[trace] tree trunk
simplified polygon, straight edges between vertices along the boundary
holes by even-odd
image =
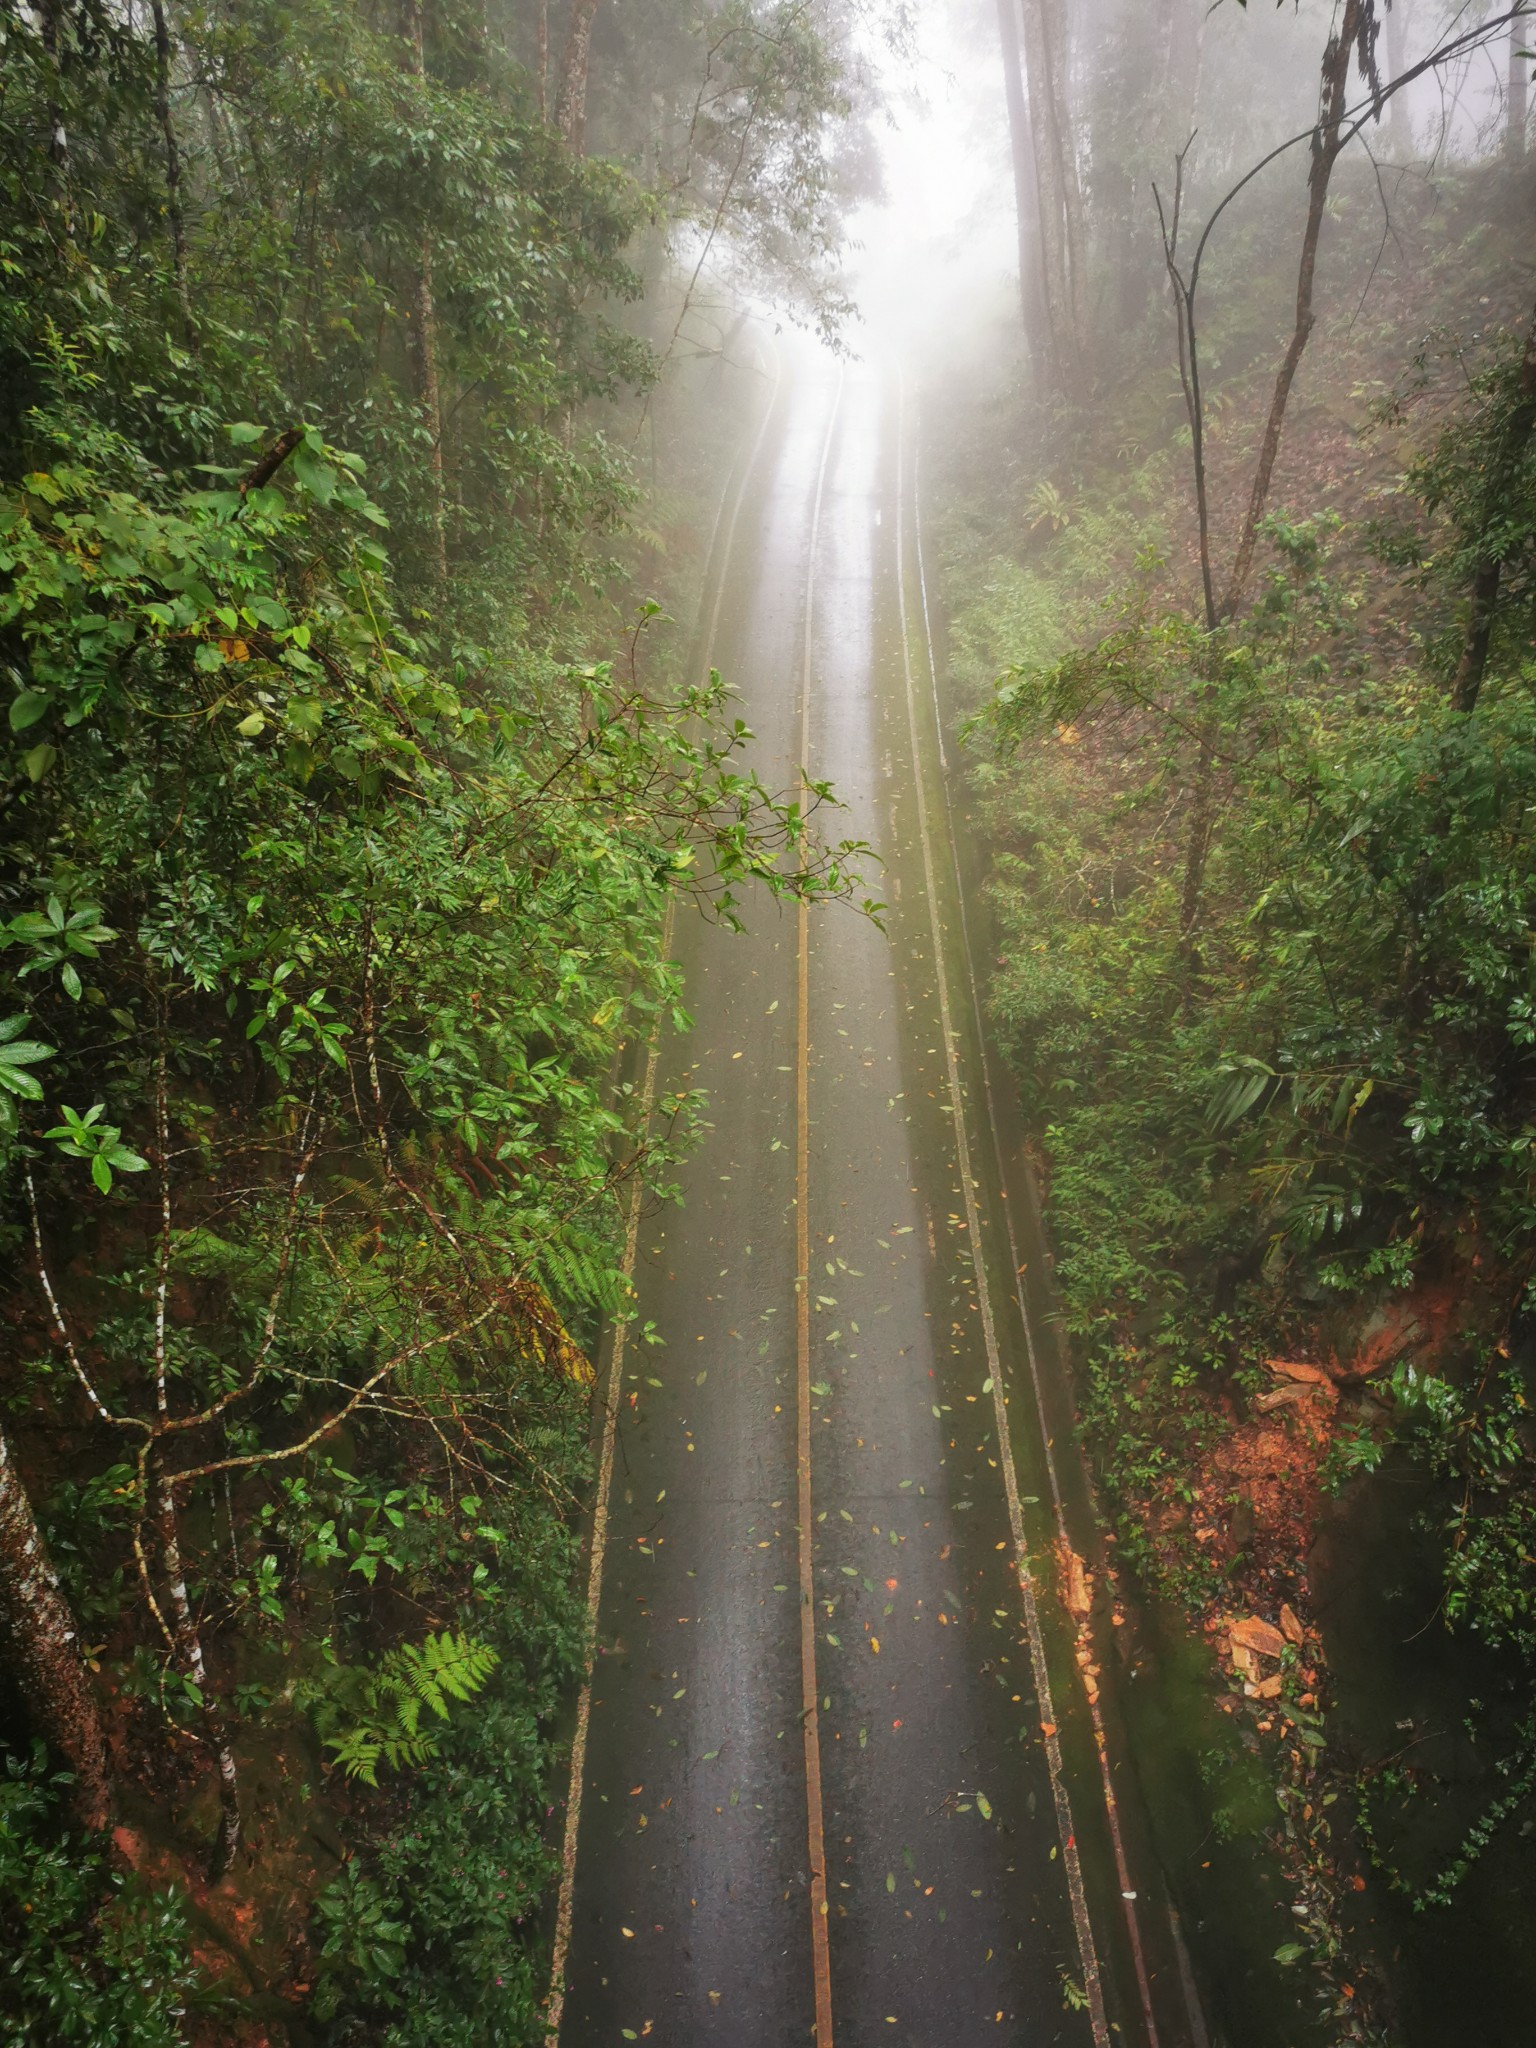
[[[1023,65],[1016,0],[997,0],[1016,207],[1020,298],[1026,348],[1035,362],[1048,359],[1049,335],[1040,252],[1040,203],[1028,104],[1024,88]]]
[[[114,1804],[107,1755],[96,1698],[80,1653],[78,1630],[51,1563],[28,1496],[4,1436],[0,1432],[0,1640],[34,1729],[67,1763],[75,1775],[74,1807],[81,1823],[95,1832],[106,1828]]]
[[[1264,515],[1292,385],[1315,321],[1315,279],[1317,252],[1332,172],[1339,155],[1351,56],[1363,34],[1371,33],[1374,0],[1344,0],[1343,20],[1327,44],[1322,61],[1319,115],[1313,134],[1308,183],[1309,199],[1298,270],[1294,327],[1277,378],[1261,443],[1249,503],[1240,533],[1232,570],[1220,609],[1222,618],[1230,618],[1242,601],[1252,569],[1260,523]]]
[[[151,0],[156,55],[155,102],[165,153],[166,211],[171,235],[175,284],[182,318],[183,336],[190,342],[193,330],[185,228],[181,199],[181,158],[170,103],[172,47],[163,0]]]
[[[537,19],[537,106],[539,119],[542,124],[548,120],[548,29],[549,23],[548,0],[539,0]]]
[[[1400,76],[1408,64],[1408,32],[1406,16],[1407,0],[1391,0],[1385,15],[1385,32],[1387,48],[1389,80]],[[1414,153],[1409,92],[1405,91],[1393,95],[1390,109],[1388,131],[1392,154],[1398,161],[1409,161]]]
[[[1180,938],[1187,979],[1192,981],[1200,966],[1200,952],[1195,934],[1199,923],[1206,870],[1216,822],[1216,794],[1215,783],[1216,745],[1219,734],[1219,710],[1214,702],[1208,701],[1201,718],[1198,750],[1180,906]],[[1214,682],[1207,681],[1203,690],[1209,699],[1214,691]]]
[[[1041,141],[1049,164],[1049,180],[1041,172],[1042,214],[1048,192],[1056,215],[1055,256],[1058,331],[1063,387],[1080,393],[1086,381],[1085,254],[1082,203],[1071,123],[1068,83],[1068,27],[1063,0],[1023,0],[1023,14],[1030,67],[1030,98],[1037,141],[1037,163],[1041,162]]]
[[[1203,55],[1203,46],[1208,8],[1201,0],[1164,0],[1164,15],[1158,31],[1161,45],[1158,95],[1162,104],[1162,130],[1169,147],[1176,149],[1183,147],[1196,120]]]
[[[1528,110],[1528,68],[1530,58],[1519,53],[1530,47],[1532,34],[1536,34],[1536,23],[1518,20],[1511,24],[1507,72],[1507,110],[1506,151],[1511,159],[1522,160],[1526,153]]]
[[[429,235],[421,235],[411,290],[411,355],[415,399],[430,440],[429,452],[433,572],[439,594],[447,587],[445,467],[443,441],[443,414],[437,348],[432,245]],[[419,85],[426,85],[424,0],[404,0],[403,26],[408,68]]]
[[[1062,176],[1064,156],[1057,131],[1058,109],[1053,83],[1052,46],[1047,15],[1051,0],[1022,0],[1024,48],[1039,227],[1040,266],[1053,378],[1060,389],[1072,389],[1077,351],[1072,309]]]
[[[448,574],[446,549],[445,484],[441,392],[437,356],[432,246],[425,235],[420,242],[412,295],[412,355],[417,403],[431,440],[430,454],[433,572],[440,591],[446,586]]]
[[[1503,511],[1517,471],[1536,430],[1536,308],[1532,308],[1514,402],[1496,450],[1487,470],[1483,506],[1483,531],[1494,529]],[[1474,572],[1462,653],[1452,685],[1452,703],[1456,709],[1469,713],[1475,709],[1485,673],[1497,609],[1503,564],[1501,556],[1485,554]]]
[[[562,62],[555,124],[567,144],[577,155],[583,151],[591,31],[598,0],[574,0],[571,22]]]
[[[197,1623],[192,1610],[181,1557],[178,1514],[172,1484],[167,1480],[160,1484],[157,1515],[162,1563],[169,1583],[175,1640],[184,1675],[197,1687],[203,1702],[201,1713],[203,1738],[213,1755],[218,1773],[221,1820],[211,1859],[211,1877],[217,1881],[233,1864],[241,1833],[237,1768],[226,1726],[211,1691]]]
[[[1080,391],[1087,387],[1089,328],[1087,304],[1087,235],[1071,113],[1069,46],[1069,23],[1064,0],[1037,0],[1045,27],[1051,80],[1053,144],[1058,158],[1067,275],[1066,282],[1073,352],[1070,367],[1073,388]]]

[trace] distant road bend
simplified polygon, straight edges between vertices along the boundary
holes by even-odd
[[[1018,1258],[988,1122],[971,975],[951,853],[915,512],[911,420],[895,376],[817,363],[780,376],[724,506],[707,604],[708,655],[741,694],[766,780],[830,775],[849,810],[837,823],[884,857],[885,930],[847,910],[754,911],[745,937],[678,919],[695,1029],[652,1053],[648,1086],[684,1075],[708,1092],[711,1134],[686,1171],[686,1208],[632,1220],[630,1250],[641,1305],[665,1348],[611,1350],[591,1574],[599,1654],[578,1720],[548,2048],[731,2042],[738,2048],[994,2048],[1001,2043],[1178,2044],[1149,1989],[1138,1896],[1106,1811],[1111,1773],[1041,1556],[1053,1539],[1054,1469],[1025,1447],[1036,1362],[1014,1288]]]

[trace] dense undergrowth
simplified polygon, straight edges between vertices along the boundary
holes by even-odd
[[[1327,1499],[1393,1457],[1417,1469],[1410,1494],[1438,1555],[1444,1602],[1432,1623],[1500,1653],[1475,1669],[1499,1694],[1468,1703],[1485,1791],[1461,1861],[1445,1837],[1398,1883],[1424,1905],[1450,1892],[1529,1789],[1529,1733],[1514,1710],[1534,1674],[1536,1447],[1527,1421],[1536,1067],[1533,1063],[1536,463],[1520,430],[1529,382],[1531,168],[1496,162],[1392,181],[1392,234],[1384,239],[1369,170],[1341,179],[1323,247],[1326,302],[1294,395],[1250,593],[1212,633],[1202,619],[1188,428],[1166,301],[1106,348],[1092,405],[1041,408],[1025,385],[944,415],[952,439],[941,524],[954,673],[973,718],[974,774],[992,846],[998,955],[991,1000],[1039,1138],[1061,1311],[1080,1370],[1080,1405],[1122,1558],[1200,1617],[1307,1601],[1307,1553]],[[1260,190],[1232,225],[1232,269],[1207,294],[1208,440],[1218,575],[1242,508],[1294,275],[1295,225],[1285,190]],[[1255,1705],[1285,1755],[1317,1756],[1317,1659],[1314,1640],[1285,1662],[1281,1706]],[[1455,702],[1475,571],[1492,550],[1504,566],[1485,677],[1472,709]],[[1303,1789],[1285,1832],[1315,1850],[1314,1789]],[[1354,2039],[1368,2008],[1334,1986],[1335,2026]],[[1432,1794],[1436,1762],[1427,1751],[1392,1784]],[[1336,1940],[1320,1912],[1282,1962]]]
[[[817,893],[849,886],[836,852],[801,854],[802,809],[737,766],[746,736],[718,679],[691,675],[687,618],[752,378],[714,362],[707,307],[671,282],[665,231],[695,213],[744,231],[813,294],[836,209],[822,144],[849,112],[835,33],[801,9],[768,40],[742,10],[712,29],[713,107],[697,106],[695,23],[671,20],[641,130],[584,156],[568,51],[559,112],[528,68],[532,14],[250,1],[132,15],[86,3],[0,13],[0,655],[8,688],[0,806],[0,1202],[10,1344],[0,1387],[9,1773],[0,1802],[0,2038],[141,2047],[191,2038],[511,2044],[539,2034],[551,1765],[586,1626],[573,1586],[593,1335],[627,1306],[619,1219],[635,1182],[662,1197],[693,1117],[682,1096],[643,1118],[623,1057],[681,1004],[661,932],[676,893],[730,920],[744,885]],[[656,368],[684,334],[692,427],[655,434]],[[650,425],[648,481],[627,449]],[[58,1578],[28,1576],[41,1536]]]

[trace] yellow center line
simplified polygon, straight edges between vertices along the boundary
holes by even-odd
[[[978,1296],[998,1434],[999,1454],[1038,1706],[1061,1843],[1063,1861],[1096,2048],[1110,2048],[1111,2041],[1096,1950],[1063,1765],[1048,1668],[1005,1403],[1004,1380],[981,1238],[981,1225],[972,1172],[938,902],[935,867],[918,731],[915,689],[911,663],[905,564],[905,384],[900,389],[897,453],[895,545],[902,658],[915,795],[957,1161],[965,1201],[971,1258]]]
[[[796,1246],[797,1404],[797,1511],[799,1531],[800,1640],[802,1675],[802,1725],[807,1801],[807,1837],[812,1921],[816,2048],[832,2048],[833,2030],[815,1638],[811,1448],[811,1407],[809,1085],[809,908],[803,896],[798,907]],[[843,379],[840,369],[837,392],[829,418],[815,486],[805,590],[803,658],[800,699],[800,750],[802,782],[809,786],[815,565],[826,473],[841,403]],[[807,841],[803,831],[800,843],[803,864]]]
[[[609,1524],[617,1429],[628,1324],[620,1320],[614,1328],[603,1414],[603,1430],[593,1514],[587,1596],[588,1657],[577,1703],[562,1853],[562,1869],[551,1963],[550,1987],[545,2003],[545,2048],[558,2048],[566,1990],[565,1975],[571,1936],[581,1814],[592,1699],[593,1651],[596,1641]],[[757,463],[776,406],[781,380],[781,363],[774,349],[774,381],[751,449],[739,479],[726,528],[712,607],[702,641],[706,661],[712,656],[742,500]],[[644,1179],[637,1163],[631,1187],[621,1272],[627,1284],[634,1280]],[[661,1037],[659,1020],[650,1042],[640,1105],[639,1137],[642,1146],[648,1132],[655,1093]],[[669,897],[665,911],[660,958],[664,963],[671,954],[675,900]],[[724,493],[715,526],[717,534],[726,501]]]

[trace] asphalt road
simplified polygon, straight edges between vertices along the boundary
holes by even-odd
[[[597,1658],[584,1730],[555,2013],[562,2048],[618,2043],[937,2048],[1149,2041],[1107,1832],[1089,1708],[1042,1553],[1052,1537],[1046,1491],[1022,1418],[1031,1390],[1003,1204],[985,1126],[969,980],[960,939],[914,541],[910,427],[894,375],[814,363],[781,377],[716,557],[720,592],[709,653],[742,697],[764,777],[831,776],[848,810],[832,826],[879,849],[884,927],[845,908],[752,908],[744,937],[682,916],[676,933],[695,1029],[661,1046],[655,1078],[707,1089],[711,1131],[685,1172],[686,1207],[637,1220],[635,1284],[664,1344],[622,1351],[603,1524]]]

